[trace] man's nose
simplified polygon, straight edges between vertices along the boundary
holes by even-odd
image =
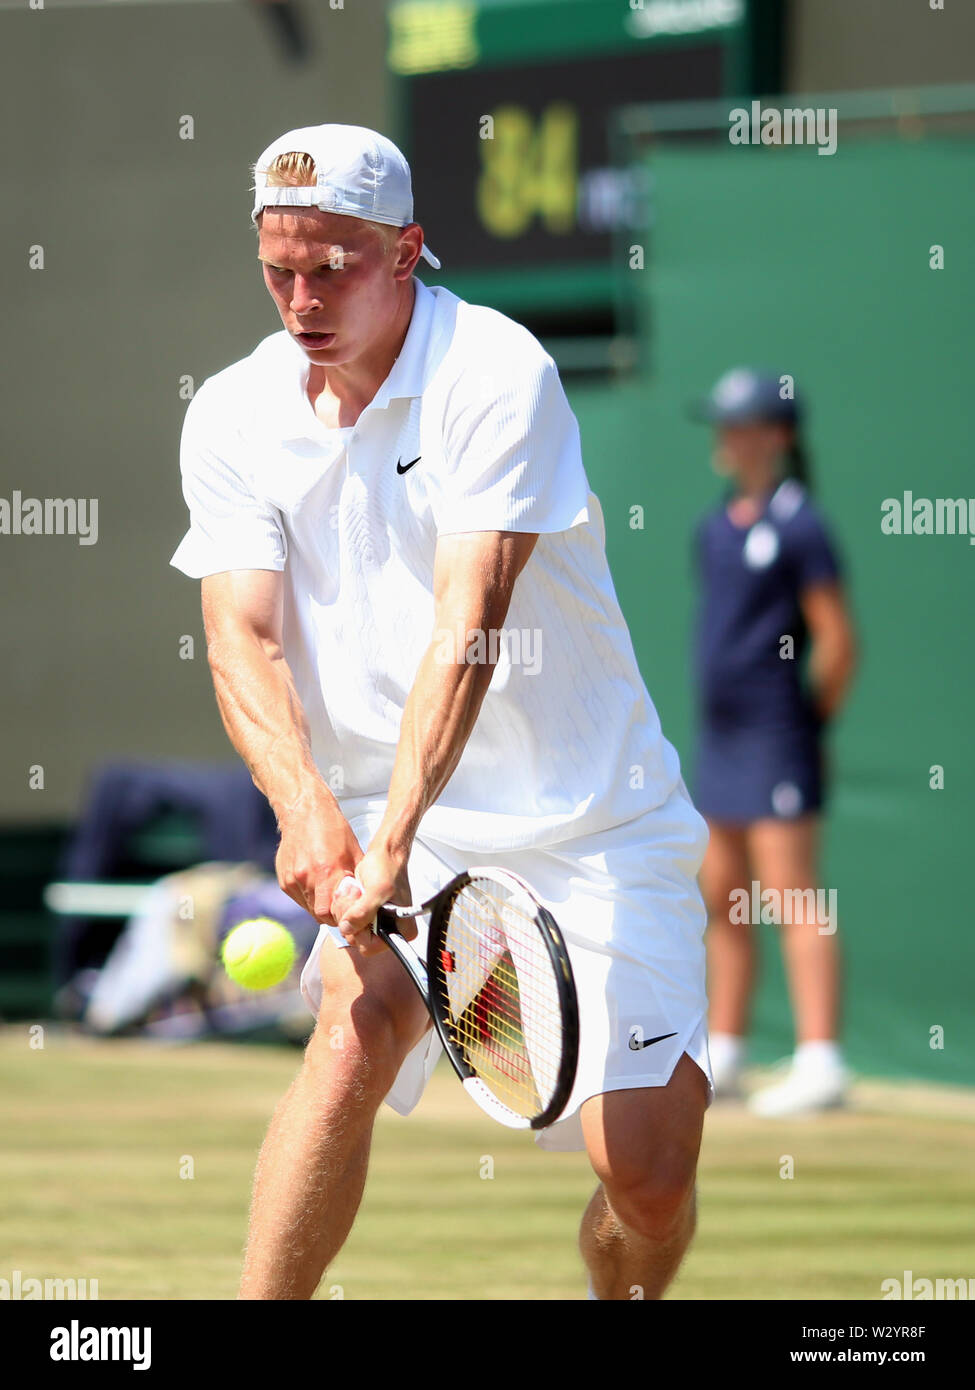
[[[316,281],[296,274],[293,284],[291,304],[292,311],[298,314],[305,314],[322,307],[323,302],[319,287]]]

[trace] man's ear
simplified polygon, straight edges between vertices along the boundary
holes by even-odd
[[[422,228],[416,223],[410,223],[400,230],[393,251],[395,260],[394,267],[394,274],[397,279],[405,279],[412,273],[420,257],[423,243]]]

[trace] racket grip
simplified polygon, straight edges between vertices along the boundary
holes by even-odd
[[[341,949],[348,949],[351,943],[345,938],[337,925],[329,925],[328,930],[334,944]],[[350,885],[356,889],[356,896],[361,895],[361,887],[353,876],[347,874],[340,882],[333,895],[333,899]]]
[[[379,908],[377,912],[377,919],[373,929],[377,933],[381,926],[384,931],[400,933],[399,920],[396,915],[385,908]]]

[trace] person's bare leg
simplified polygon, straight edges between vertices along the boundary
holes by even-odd
[[[429,1019],[400,965],[387,953],[362,959],[345,950],[328,957],[329,974],[317,1027],[308,1045],[301,1071],[275,1112],[257,1166],[246,1255],[239,1296],[244,1299],[306,1300],[312,1296],[325,1270],[348,1236],[362,1197],[374,1118],[405,1056],[425,1031]]]
[[[709,821],[710,839],[700,873],[700,884],[708,912],[708,923],[706,939],[708,970],[709,1026],[711,1032],[743,1038],[749,1026],[751,1002],[756,972],[756,949],[753,931],[748,924],[730,922],[731,893],[741,889],[749,891],[750,881],[744,829]]]
[[[694,1193],[690,1194],[679,1220],[675,1221],[670,1236],[662,1240],[650,1240],[624,1225],[610,1206],[601,1183],[590,1201],[583,1218],[580,1246],[589,1270],[594,1293],[599,1300],[659,1299],[675,1276],[694,1233],[696,1218]]]
[[[616,1091],[593,1097],[582,1106],[581,1117],[588,1153],[600,1183],[585,1212],[580,1231],[580,1247],[596,1297],[601,1300],[659,1299],[675,1276],[695,1230],[695,1174],[707,1097],[707,1082],[704,1074],[685,1052],[666,1087]]]
[[[807,921],[794,921],[781,926],[781,941],[798,1043],[838,1039],[841,980],[840,955],[836,932],[821,932],[819,918]],[[763,890],[770,888],[783,895],[789,890],[816,890],[818,883],[817,862],[818,818],[811,816],[792,822],[783,822],[769,819],[756,822],[749,828],[749,849],[752,855],[756,876]]]

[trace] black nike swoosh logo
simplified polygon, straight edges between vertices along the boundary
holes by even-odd
[[[635,1035],[631,1034],[629,1038],[629,1049],[635,1051],[671,1037],[677,1036],[676,1032],[671,1033],[639,1041]]]
[[[401,461],[397,461],[396,467],[398,474],[404,474],[418,462],[421,456],[418,456],[406,465],[402,465]]]

